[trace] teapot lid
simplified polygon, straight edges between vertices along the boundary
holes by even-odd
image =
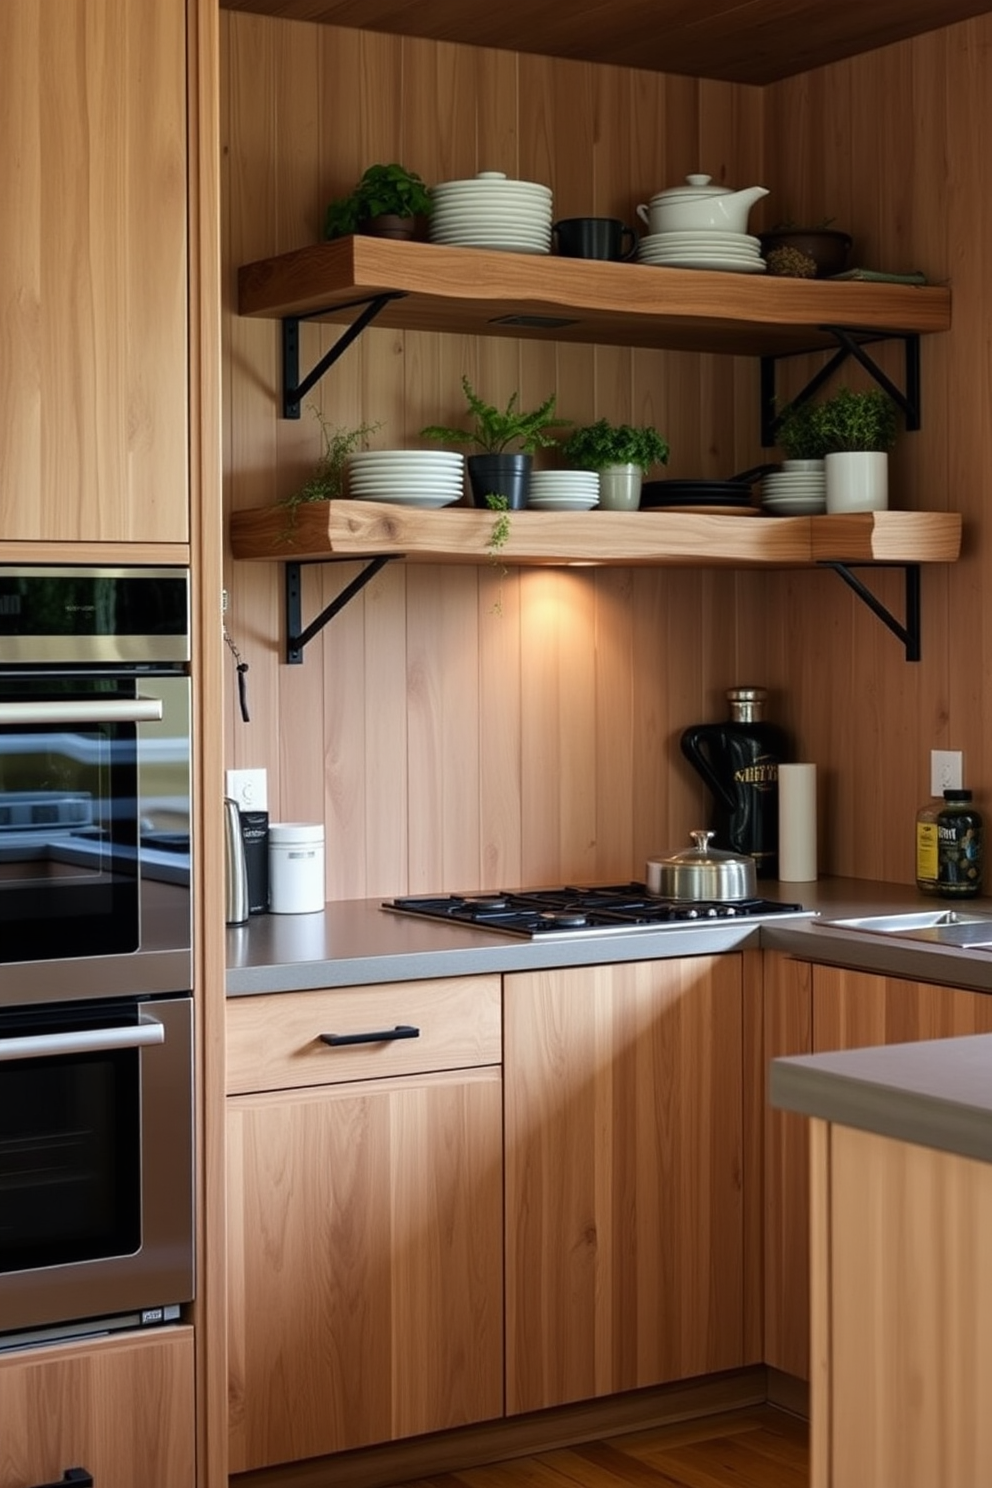
[[[733,188],[712,184],[710,175],[696,173],[686,176],[686,185],[667,189],[652,197],[652,203],[664,202],[673,203],[735,194]]]

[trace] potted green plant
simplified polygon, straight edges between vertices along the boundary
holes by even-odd
[[[600,508],[631,511],[639,506],[643,478],[653,466],[667,463],[669,448],[667,441],[653,426],[634,426],[627,424],[612,424],[604,418],[576,430],[562,445],[563,456],[576,468],[597,470],[600,477]]]
[[[466,464],[473,501],[476,506],[486,506],[488,495],[505,496],[508,509],[515,510],[525,506],[533,455],[538,448],[554,446],[555,440],[546,431],[558,427],[567,427],[568,421],[554,417],[556,399],[554,393],[534,410],[524,411],[519,406],[519,395],[514,391],[504,408],[485,402],[473,389],[467,376],[463,375],[462,384],[471,421],[469,429],[429,424],[420,431],[422,437],[447,443],[474,444],[480,453],[467,457]]]
[[[829,448],[822,409],[823,405],[809,401],[792,403],[786,409],[775,429],[775,441],[786,457],[786,463],[807,462],[813,461],[822,462]]]
[[[325,238],[331,239],[359,232],[396,238],[412,238],[416,230],[416,218],[430,216],[432,200],[427,186],[419,175],[396,163],[369,166],[349,196],[333,200],[327,207],[325,217]]]
[[[896,406],[888,394],[879,388],[856,391],[844,387],[820,405],[819,419],[825,443],[826,499],[828,513],[885,510],[888,504],[888,455],[895,443],[897,424]]]

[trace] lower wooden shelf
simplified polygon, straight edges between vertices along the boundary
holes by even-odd
[[[650,511],[553,513],[526,510],[510,513],[510,532],[497,557],[508,565],[718,566],[792,568],[829,562],[917,564],[953,562],[960,556],[962,517],[953,513],[890,511],[849,515],[778,518]],[[241,560],[305,562],[390,556],[410,562],[471,564],[491,561],[492,512],[462,507],[428,510],[368,501],[341,500],[298,507],[293,515],[280,506],[243,511],[231,516],[232,556]]]

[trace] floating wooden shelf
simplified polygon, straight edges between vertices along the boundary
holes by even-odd
[[[383,295],[397,295],[378,311],[375,323],[383,327],[490,336],[534,337],[559,341],[768,356],[835,347],[835,340],[824,327],[840,326],[872,336],[911,335],[946,331],[950,326],[950,291],[944,287],[805,280],[499,252],[355,236],[310,246],[239,269],[239,313],[251,317],[353,321],[357,306]]]
[[[830,562],[915,564],[954,562],[960,554],[961,520],[958,514],[894,511],[849,515],[776,518],[648,511],[553,513],[526,510],[510,513],[510,533],[498,556],[509,565],[551,565],[801,567]],[[489,561],[493,514],[480,509],[458,507],[430,510],[366,501],[342,500],[299,506],[292,522],[285,508],[271,507],[235,513],[231,523],[231,548],[236,559],[303,562],[399,556],[408,562],[473,564]]]

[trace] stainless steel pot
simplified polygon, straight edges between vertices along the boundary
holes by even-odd
[[[732,901],[753,898],[757,896],[756,865],[752,857],[719,850],[709,846],[714,835],[711,831],[695,830],[690,833],[694,846],[667,857],[647,860],[646,887],[650,894],[665,898],[699,901]]]

